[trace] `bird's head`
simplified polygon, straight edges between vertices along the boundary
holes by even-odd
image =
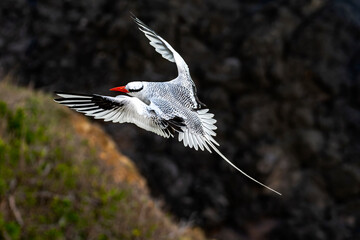
[[[139,81],[133,81],[135,82],[131,82],[124,86],[116,87],[109,90],[114,91],[118,91],[126,93],[133,96],[137,95],[142,91],[144,86],[143,82]]]

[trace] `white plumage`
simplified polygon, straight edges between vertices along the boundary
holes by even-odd
[[[176,63],[178,71],[178,76],[173,80],[166,82],[145,82],[141,81],[131,82],[124,86],[114,88],[110,90],[124,92],[129,95],[119,95],[115,97],[105,96],[94,94],[79,94],[56,92],[60,98],[54,100],[84,114],[95,118],[116,123],[132,123],[145,130],[153,132],[165,138],[173,137],[178,132],[178,140],[183,142],[184,146],[192,148],[211,151],[212,149],[216,152],[233,167],[252,180],[272,191],[280,195],[280,193],[263,184],[245,173],[237,167],[222,154],[216,147],[219,145],[214,138],[216,129],[214,116],[197,97],[196,87],[192,79],[187,65],[181,56],[167,42],[141,21],[132,14],[133,19],[140,29],[150,41],[150,45],[167,60]]]

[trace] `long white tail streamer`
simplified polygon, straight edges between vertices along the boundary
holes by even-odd
[[[283,195],[282,194],[275,190],[260,182],[247,174],[236,166],[221,153],[214,145],[211,141],[207,141],[207,142],[211,147],[212,149],[216,151],[218,155],[222,157],[224,160],[241,173],[253,181],[266,188],[275,193],[279,195]]]

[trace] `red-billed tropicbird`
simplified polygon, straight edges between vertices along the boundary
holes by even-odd
[[[143,129],[153,132],[165,138],[173,137],[176,132],[178,133],[178,140],[183,142],[185,146],[192,148],[217,152],[221,157],[233,167],[250,179],[270,190],[280,195],[280,193],[253,178],[237,167],[220,152],[215,145],[220,146],[214,138],[216,129],[214,116],[204,104],[199,101],[197,94],[196,87],[190,75],[189,69],[183,58],[173,49],[171,45],[136,17],[132,15],[133,19],[140,29],[150,41],[150,45],[167,60],[176,63],[178,71],[178,76],[173,80],[166,82],[153,82],[137,81],[131,82],[124,86],[113,88],[109,90],[123,92],[129,95],[119,95],[115,97],[92,94],[78,94],[59,92],[55,93],[62,98],[55,99],[55,101],[84,114],[99,119],[104,119],[104,121],[109,121],[123,123],[132,123]]]

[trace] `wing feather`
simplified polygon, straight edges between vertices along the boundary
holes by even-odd
[[[158,35],[149,27],[134,15],[132,13],[132,17],[134,21],[138,26],[139,30],[143,32],[145,35],[150,41],[150,45],[154,47],[157,52],[161,54],[164,58],[171,62],[176,62],[175,60],[174,53],[176,53],[176,52],[171,46],[171,45]]]
[[[99,95],[89,95],[57,92],[55,93],[62,98],[54,99],[56,102],[68,106],[68,107],[86,115],[94,117],[96,119],[102,119],[107,122],[109,121],[122,123],[126,122],[135,124],[139,127],[149,131],[151,131],[159,135],[167,138],[172,136],[171,127],[167,122],[159,116],[147,105],[138,99],[133,97],[122,95],[116,97],[112,97]]]
[[[171,45],[143,22],[139,19],[133,14],[131,12],[131,16],[134,21],[137,25],[140,31],[142,31],[145,35],[150,41],[149,44],[155,48],[155,51],[162,55],[162,57],[166,59],[171,62],[175,62],[178,70],[179,76],[190,76],[189,71],[189,69],[186,63],[179,53],[177,53]],[[182,78],[188,80],[191,85],[194,85],[193,80],[192,82],[191,78],[184,77]]]
[[[176,63],[178,71],[178,77],[172,80],[172,83],[179,85],[188,89],[190,94],[190,98],[192,103],[196,109],[200,109],[202,107],[206,104],[201,103],[198,98],[195,84],[192,79],[190,75],[189,69],[186,63],[179,53],[177,53],[171,45],[154,31],[134,15],[135,14],[130,13],[134,21],[137,25],[140,31],[142,31],[149,40],[149,44],[155,48],[155,51],[162,55],[162,57],[172,62]]]

